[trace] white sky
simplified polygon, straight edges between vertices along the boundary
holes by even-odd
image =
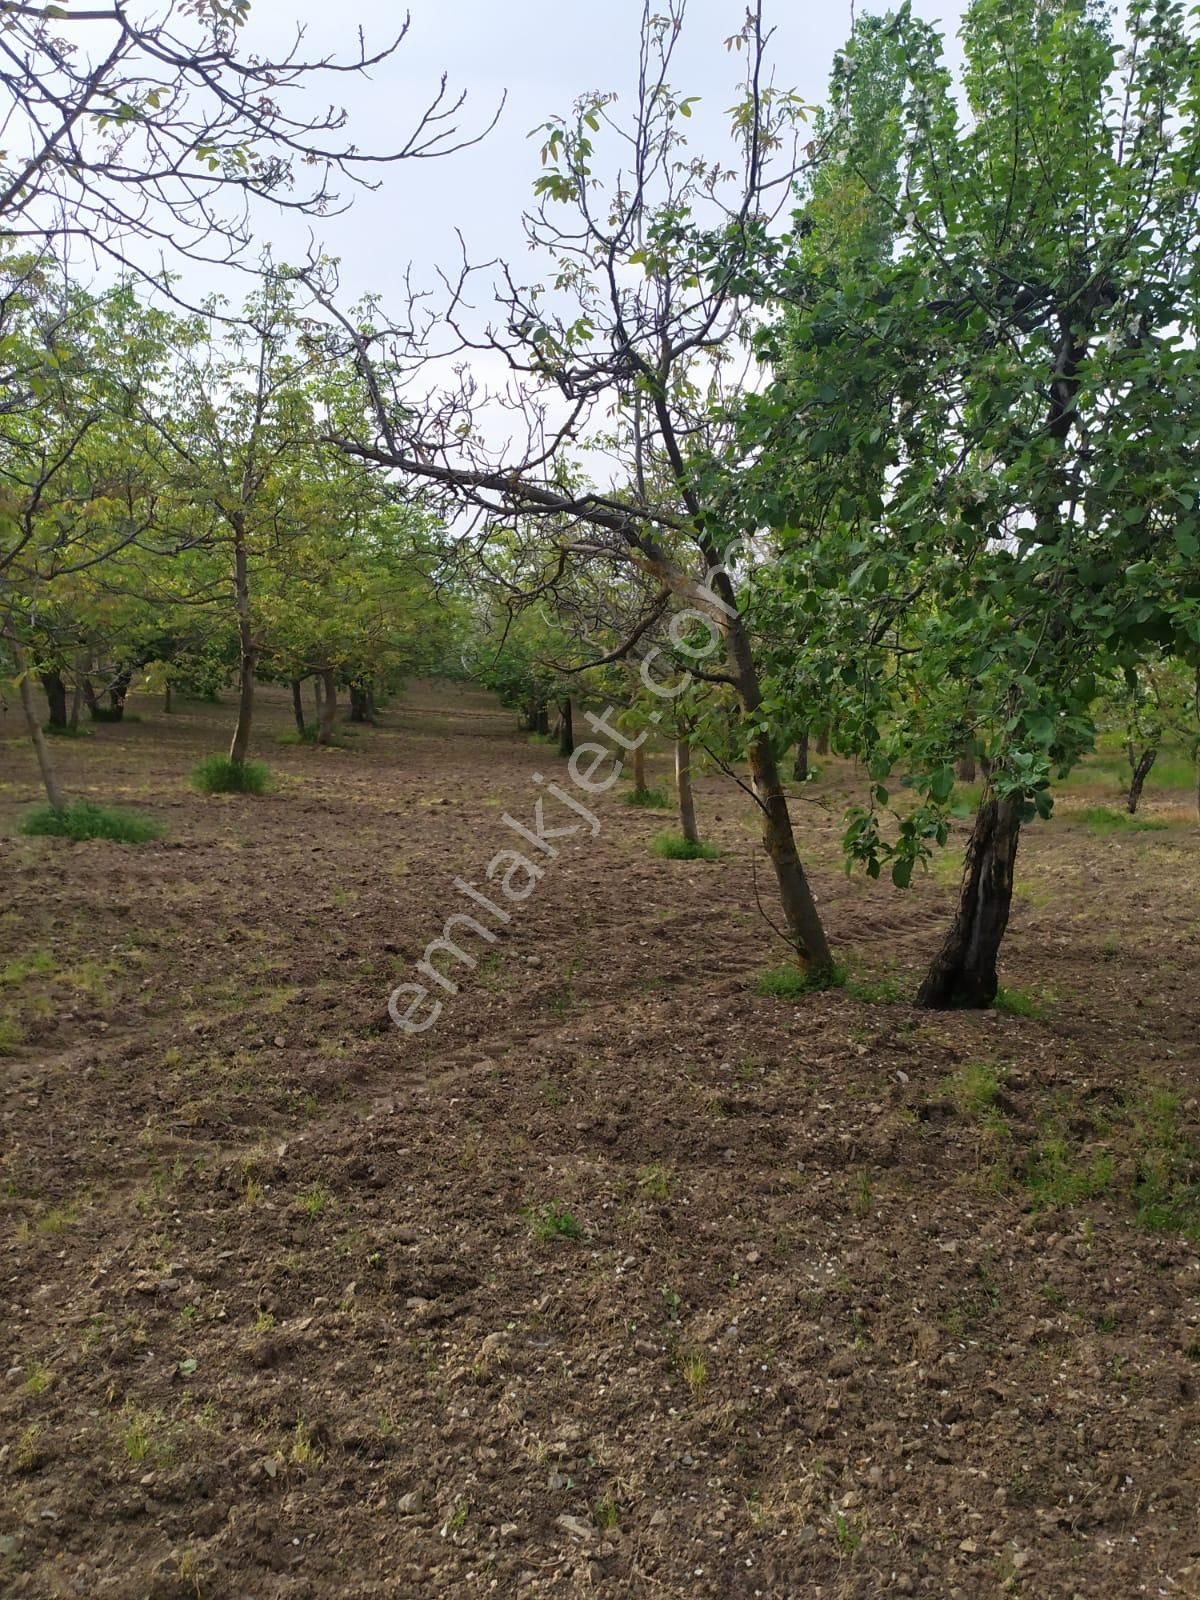
[[[320,243],[343,261],[343,292],[349,299],[371,289],[398,301],[404,269],[412,261],[417,284],[429,284],[435,263],[458,263],[457,226],[476,260],[503,256],[519,267],[524,248],[519,221],[538,171],[538,141],[528,139],[529,130],[592,89],[617,89],[625,99],[634,74],[642,0],[411,0],[412,29],[402,49],[368,80],[330,79],[328,93],[351,109],[350,137],[363,149],[378,151],[402,142],[444,70],[453,91],[468,91],[463,126],[473,129],[487,121],[505,90],[509,97],[499,125],[481,146],[443,160],[383,168],[379,192],[358,195],[350,214],[315,225]],[[776,82],[815,104],[823,98],[832,56],[850,31],[850,0],[766,0],[767,21],[777,29],[773,53]],[[297,20],[308,28],[306,55],[346,52],[353,26],[361,23],[369,46],[377,46],[398,27],[405,7],[390,0],[255,0],[248,42],[278,48]],[[745,15],[743,0],[692,0],[673,86],[703,99],[696,130],[709,139],[708,120],[732,105],[740,57],[727,55],[722,42],[737,30]],[[261,232],[274,243],[277,260],[302,255],[308,227],[266,213]],[[916,0],[914,10],[955,33],[962,10],[960,0]],[[218,286],[236,299],[243,285],[225,280]]]

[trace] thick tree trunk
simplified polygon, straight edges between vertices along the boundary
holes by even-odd
[[[998,990],[997,959],[1009,916],[1020,831],[1021,798],[998,799],[987,794],[979,806],[967,851],[956,918],[917,995],[917,1005],[931,1009],[971,1008],[984,1010],[994,1002]]]
[[[329,746],[332,741],[337,711],[337,695],[335,675],[333,669],[324,669],[321,674],[322,686],[322,694],[321,711],[317,742],[320,746]]]
[[[633,753],[633,775],[634,791],[639,794],[645,793],[647,787],[646,780],[646,771],[644,741],[637,745]]]
[[[34,748],[43,784],[51,807],[59,813],[66,808],[66,799],[55,772],[47,743],[35,705],[30,675],[22,648],[13,639],[11,646],[19,678],[19,694],[28,733]]]
[[[319,724],[322,715],[323,707],[323,687],[321,674],[318,672],[314,674],[313,693],[316,718]]]
[[[977,778],[977,763],[975,754],[971,752],[961,756],[956,765],[956,777],[960,782],[969,783],[975,782]]]
[[[675,777],[681,834],[688,843],[699,845],[700,841],[697,825],[693,790],[691,780],[691,749],[687,740],[682,739],[675,741]]]
[[[234,530],[234,563],[235,597],[240,653],[238,714],[228,757],[234,766],[243,767],[248,754],[254,710],[257,651],[254,640],[250,604],[248,562],[244,531],[238,523]]]
[[[83,699],[83,685],[86,673],[86,659],[77,664],[74,674],[72,697],[69,719],[69,726],[72,732],[78,729],[80,713]]]
[[[1156,761],[1158,751],[1157,746],[1151,746],[1141,752],[1140,757],[1132,745],[1128,749],[1129,760],[1132,771],[1130,786],[1126,798],[1126,810],[1131,815],[1136,814],[1145,782]]]
[[[830,748],[830,736],[827,728],[821,730],[818,734],[816,742],[816,754],[820,757],[824,757],[828,756]]]
[[[535,710],[534,731],[542,735],[548,735],[550,731],[548,706],[544,700],[537,702]]]
[[[90,716],[93,720],[97,719],[99,708],[97,696],[89,675],[85,672],[82,678],[81,687],[84,702],[87,706]]]
[[[111,720],[118,722],[123,720],[126,700],[133,674],[133,668],[128,666],[119,668],[108,690],[111,714]]]
[[[809,735],[806,730],[797,742],[795,749],[795,756],[793,766],[793,781],[800,783],[807,781],[809,770]]]
[[[165,714],[171,714],[173,710],[173,698],[172,685],[169,680],[165,683],[163,709]]]
[[[567,758],[574,752],[573,725],[573,709],[571,697],[568,695],[560,701],[559,754]]]
[[[66,687],[60,672],[56,669],[42,670],[39,675],[48,705],[48,720],[50,725],[57,728],[65,728],[68,724],[66,696]]]
[[[305,733],[305,723],[301,689],[301,679],[293,678],[290,683],[293,713],[297,732],[302,738]]]

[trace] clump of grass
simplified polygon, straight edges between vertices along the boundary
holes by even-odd
[[[192,784],[199,792],[207,794],[234,793],[260,795],[266,792],[270,785],[270,773],[266,764],[251,761],[237,764],[227,756],[214,754],[204,758],[192,771]]]
[[[1088,807],[1082,813],[1084,821],[1090,832],[1103,835],[1128,832],[1160,831],[1170,826],[1166,821],[1104,807]]]
[[[583,1238],[583,1230],[571,1212],[559,1202],[553,1202],[526,1213],[535,1239],[541,1243],[548,1243],[558,1239],[579,1240]]]
[[[840,967],[816,970],[788,966],[766,971],[758,975],[754,985],[755,993],[761,996],[785,999],[798,999],[812,993],[845,986],[847,973]]]
[[[892,976],[875,979],[850,975],[845,978],[844,986],[848,994],[854,999],[867,1004],[899,1004],[905,999],[904,992],[898,980]]]
[[[532,745],[557,747],[559,743],[557,735],[532,732],[527,735],[527,742]]]
[[[88,801],[73,801],[60,812],[48,805],[39,806],[25,816],[21,824],[21,832],[28,836],[64,837],[77,842],[99,839],[122,843],[137,844],[161,837],[164,831],[161,825],[151,819],[126,810],[100,806]]]
[[[308,1216],[314,1219],[322,1215],[330,1204],[332,1197],[327,1189],[318,1183],[314,1183],[297,1196],[297,1205]]]
[[[648,1197],[660,1201],[665,1201],[669,1198],[672,1175],[670,1169],[658,1162],[642,1168],[637,1179],[639,1189]]]
[[[594,1509],[594,1517],[596,1526],[603,1531],[611,1531],[619,1526],[619,1505],[614,1494],[610,1491],[598,1500]]]
[[[992,1063],[985,1061],[967,1063],[958,1075],[955,1085],[955,1098],[962,1112],[981,1115],[993,1107],[1001,1086],[1001,1074]]]
[[[296,730],[285,732],[276,737],[275,743],[282,746],[312,745],[316,743],[319,730],[315,727],[306,727],[303,732]]]
[[[92,737],[91,730],[78,723],[74,726],[45,723],[43,727],[43,733],[50,737],[76,739]]]
[[[25,1036],[24,1030],[15,1019],[5,1016],[0,1016],[0,1058],[14,1054],[24,1042]]]
[[[665,790],[655,787],[633,788],[624,797],[624,803],[630,806],[653,810],[664,810],[669,808],[670,800]]]
[[[1051,993],[999,986],[994,1003],[994,1009],[1013,1015],[1038,1020],[1044,1019],[1050,1006],[1057,997]]]
[[[1082,1152],[1074,1152],[1063,1137],[1056,1134],[1045,1138],[1032,1148],[1025,1162],[1021,1176],[1030,1191],[1036,1208],[1062,1208],[1099,1195],[1111,1187],[1116,1172],[1112,1154],[1104,1150],[1085,1160]]]
[[[714,861],[719,859],[720,851],[714,846],[704,842],[694,843],[673,832],[663,832],[653,836],[651,843],[652,852],[661,858],[672,860],[699,860]]]
[[[56,963],[50,952],[44,949],[35,949],[25,954],[20,955],[0,966],[0,986],[17,985],[30,976],[50,974],[56,970]]]
[[[694,1399],[701,1400],[707,1384],[708,1372],[706,1360],[702,1352],[693,1351],[685,1354],[680,1363],[681,1374]]]

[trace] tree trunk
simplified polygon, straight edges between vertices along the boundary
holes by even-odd
[[[84,701],[87,706],[90,716],[93,720],[97,719],[99,708],[97,696],[89,675],[85,673],[82,679],[81,688]]]
[[[816,975],[832,975],[835,964],[819,912],[798,853],[777,760],[769,733],[759,731],[748,740],[747,751],[754,788],[761,807],[763,843],[774,869],[788,933],[805,968]],[[730,583],[717,584],[726,610],[724,628],[727,647],[735,673],[739,697],[746,713],[752,717],[763,704],[752,647]]]
[[[696,818],[694,799],[691,781],[691,757],[690,744],[684,738],[675,741],[675,776],[681,832],[684,839],[692,844],[700,844]]]
[[[330,746],[332,740],[337,711],[337,696],[335,675],[333,669],[324,669],[321,674],[322,688],[322,699],[320,720],[317,743],[322,746]]]
[[[291,689],[292,706],[297,733],[303,738],[305,732],[305,722],[301,691],[301,679],[293,678],[290,685]]]
[[[917,995],[917,1005],[931,1009],[971,1008],[984,1010],[994,1002],[998,990],[997,957],[1009,917],[1020,828],[1021,800],[1016,796],[1000,799],[988,795],[981,801],[968,845],[956,918]]]
[[[793,766],[793,781],[800,783],[807,781],[809,770],[809,735],[806,730],[797,742],[795,749],[795,756]]]
[[[548,735],[550,730],[548,706],[544,700],[539,700],[535,709],[534,732],[543,735]]]
[[[828,756],[830,748],[830,736],[827,728],[821,730],[818,734],[816,744],[816,754],[820,757],[824,757]]]
[[[1128,752],[1132,774],[1130,785],[1126,798],[1126,810],[1131,815],[1136,813],[1146,779],[1154,765],[1158,754],[1157,746],[1150,746],[1138,756],[1131,745]]]
[[[41,671],[39,675],[48,705],[48,723],[55,728],[65,728],[68,724],[66,698],[66,688],[60,672],[54,668]]]
[[[959,781],[965,783],[974,783],[977,779],[977,762],[974,752],[969,752],[961,756],[956,765],[956,776]]]
[[[568,695],[560,701],[559,754],[568,757],[574,753],[573,724],[573,709],[571,697]]]
[[[646,791],[646,770],[644,740],[638,744],[633,753],[633,772],[634,792],[640,795]]]
[[[86,655],[78,660],[75,666],[71,707],[69,719],[69,727],[73,733],[78,729],[79,719],[83,696],[83,687],[86,675],[87,660]]]
[[[169,680],[165,683],[164,696],[164,702],[163,709],[165,714],[171,714],[173,709],[172,685]]]
[[[123,720],[125,704],[133,673],[133,667],[123,666],[117,672],[108,690],[111,712],[111,720],[118,722]]]
[[[370,725],[375,722],[374,696],[368,684],[353,684],[349,685],[350,705],[350,721]]]
[[[323,713],[323,687],[321,674],[318,672],[314,674],[313,692],[316,717],[319,723]]]
[[[13,639],[11,646],[19,678],[19,692],[27,730],[33,744],[43,784],[51,807],[57,812],[62,812],[66,806],[65,795],[59,784],[34,701],[30,675],[22,647]]]
[[[238,768],[244,766],[248,753],[254,709],[257,650],[254,642],[250,604],[248,562],[244,530],[239,520],[234,527],[234,563],[235,597],[240,653],[238,714],[229,754],[230,762]]]

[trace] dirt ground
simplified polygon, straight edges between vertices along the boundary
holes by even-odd
[[[265,798],[201,798],[187,788],[190,765],[228,737],[229,706],[130,702],[142,718],[54,748],[73,794],[146,807],[170,832],[142,847],[17,837],[37,776],[10,709],[0,736],[0,1594],[166,1600],[501,1596],[801,1597],[1200,1596],[1200,1102],[1200,836],[1181,792],[1147,791],[1152,831],[1097,833],[1084,808],[1114,801],[1100,777],[1027,833],[1005,966],[1009,1010],[930,1017],[906,1002],[952,911],[956,861],[945,859],[904,893],[841,875],[836,842],[851,770],[833,762],[796,799],[797,826],[851,987],[791,1000],[756,994],[755,979],[783,953],[754,906],[752,803],[719,775],[699,782],[701,823],[723,854],[715,863],[658,860],[647,841],[670,820],[604,799],[599,837],[572,839],[430,1032],[405,1038],[388,1023],[385,1001],[451,912],[473,909],[451,886],[514,841],[501,816],[532,817],[535,772],[561,773],[558,755],[517,735],[512,716],[463,688],[421,685],[340,750],[275,746],[289,719],[282,695],[267,691],[257,741],[278,782]]]

